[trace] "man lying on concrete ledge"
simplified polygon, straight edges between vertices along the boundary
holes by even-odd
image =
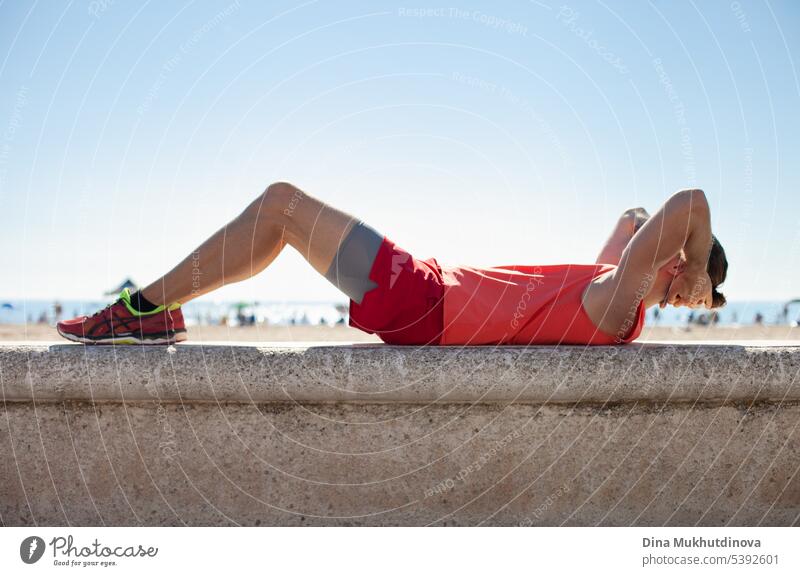
[[[358,219],[326,204],[288,183],[271,184],[236,218],[214,234],[173,269],[134,295],[125,290],[115,303],[96,313],[58,323],[58,333],[71,340],[91,344],[170,344],[187,339],[180,305],[227,284],[247,279],[269,266],[287,244],[298,250],[308,262],[350,298],[350,325],[376,335],[389,344],[437,345],[622,344],[639,337],[649,305],[717,308],[726,302],[717,289],[728,273],[725,252],[711,231],[709,207],[704,192],[694,189],[678,191],[650,218],[643,209],[626,210],[594,264],[512,265],[484,268],[440,265],[434,258],[419,260]]]

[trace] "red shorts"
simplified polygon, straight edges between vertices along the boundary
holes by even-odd
[[[439,345],[443,329],[443,304],[444,286],[440,269],[435,259],[419,260],[384,237],[372,266],[369,277],[378,286],[365,293],[361,304],[350,301],[350,325],[368,333],[375,333],[387,344]]]

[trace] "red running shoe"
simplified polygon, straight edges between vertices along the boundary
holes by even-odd
[[[58,334],[70,340],[88,344],[172,344],[188,339],[180,304],[163,305],[148,313],[137,312],[131,305],[129,290],[126,288],[121,292],[117,301],[91,316],[82,316],[57,323]]]

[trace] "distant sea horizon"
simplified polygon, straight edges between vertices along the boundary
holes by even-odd
[[[220,324],[224,318],[228,325],[238,325],[242,323],[253,323],[275,325],[331,325],[347,321],[347,301],[261,301],[255,302],[239,301],[217,302],[198,299],[183,306],[184,316],[188,325],[206,325]],[[766,300],[730,301],[725,307],[717,310],[720,326],[753,325],[760,313],[763,324],[780,325],[797,325],[800,321],[800,303],[792,303],[788,308],[788,314],[784,315],[786,301]],[[19,325],[39,323],[55,325],[55,301],[35,299],[28,300],[0,298],[0,324],[12,324]],[[691,313],[696,318],[707,311],[668,307],[662,310],[652,307],[647,310],[646,325],[675,326],[686,325]],[[61,319],[92,313],[112,302],[108,300],[61,300]]]

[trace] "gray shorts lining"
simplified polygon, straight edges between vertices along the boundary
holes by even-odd
[[[357,304],[361,304],[364,294],[378,285],[368,277],[384,237],[371,227],[359,221],[348,233],[340,245],[328,270],[325,275],[326,278]]]

